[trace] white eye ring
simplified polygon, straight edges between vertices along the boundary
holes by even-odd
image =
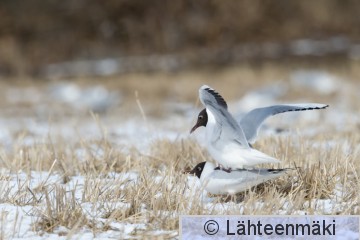
[[[201,115],[197,118],[202,119],[203,119],[203,116]]]
[[[201,171],[201,167],[198,167],[198,171]]]

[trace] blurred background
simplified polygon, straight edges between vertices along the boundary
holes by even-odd
[[[275,103],[307,101],[328,103],[335,107],[359,111],[360,43],[360,2],[355,0],[320,0],[316,1],[224,0],[220,1],[160,0],[147,1],[133,0],[65,0],[61,1],[51,0],[1,0],[0,5],[0,93],[2,97],[0,105],[2,141],[27,130],[27,134],[44,135],[50,130],[49,125],[59,123],[73,124],[88,129],[80,118],[89,119],[90,111],[101,115],[107,126],[118,125],[121,131],[109,130],[121,137],[130,127],[126,119],[140,118],[133,128],[138,129],[147,125],[152,118],[162,121],[161,126],[178,132],[188,130],[200,106],[197,99],[198,88],[203,84],[208,84],[215,88],[228,100],[232,102],[235,112],[247,111],[251,108]],[[343,118],[334,123],[344,124]],[[66,135],[67,131],[58,130]],[[357,117],[345,117],[352,120]]]
[[[268,59],[279,60],[286,58],[326,58],[339,57],[356,60],[360,58],[360,19],[359,15],[360,3],[355,0],[322,0],[310,2],[302,1],[277,1],[249,0],[201,1],[179,0],[169,1],[155,0],[150,2],[138,0],[68,0],[60,1],[50,0],[46,1],[36,0],[23,1],[17,0],[2,0],[0,4],[0,76],[27,75],[41,77],[89,75],[108,75],[128,72],[164,70],[169,71],[180,71],[184,69],[211,65],[218,66],[248,61],[255,61]]]

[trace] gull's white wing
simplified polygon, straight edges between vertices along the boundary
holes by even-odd
[[[245,137],[245,135],[243,131],[237,122],[229,112],[228,112],[226,103],[222,96],[213,89],[206,85],[203,85],[199,90],[199,97],[204,106],[213,114],[216,120],[216,134],[213,139],[220,139],[232,141],[236,141],[246,148],[249,148],[249,144]]]
[[[212,178],[218,180],[229,180],[234,182],[232,183],[237,183],[241,181],[246,181],[246,180],[250,181],[258,178],[265,179],[270,179],[274,176],[282,175],[283,174],[287,171],[291,169],[287,168],[283,169],[268,169],[264,168],[256,169],[258,168],[254,168],[252,169],[239,169],[233,170],[229,173],[223,170],[214,170],[211,175]]]
[[[303,111],[308,110],[323,109],[329,106],[325,104],[311,103],[303,103],[299,104],[289,104],[275,105],[267,107],[259,108],[254,109],[241,118],[240,125],[243,131],[248,142],[254,143],[258,134],[259,129],[262,124],[268,117],[281,113],[295,111]]]
[[[229,193],[231,194],[244,191],[259,184],[260,184],[272,179],[277,178],[285,174],[289,169],[253,169],[249,170],[245,169],[238,170],[233,170],[232,172],[228,173],[222,170],[214,170],[204,181],[206,187],[204,188],[209,192],[215,194],[225,194]]]

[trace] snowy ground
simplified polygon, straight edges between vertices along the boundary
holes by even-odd
[[[359,187],[359,138],[353,134],[359,131],[359,84],[322,71],[310,71],[302,70],[291,73],[289,80],[263,85],[239,98],[228,101],[231,112],[238,117],[253,108],[279,103],[314,102],[319,99],[327,100],[331,107],[326,110],[284,114],[268,120],[260,134],[259,148],[270,155],[275,153],[283,162],[282,167],[293,167],[293,161],[302,160],[296,164],[304,169],[305,175],[299,176],[295,173],[277,184],[293,183],[294,191],[287,191],[285,195],[269,190],[262,194],[252,191],[245,195],[245,201],[227,201],[199,190],[199,182],[195,177],[182,175],[181,169],[193,166],[204,159],[202,144],[204,130],[200,129],[191,137],[189,132],[200,108],[195,103],[170,101],[161,106],[164,117],[148,116],[146,110],[147,103],[133,105],[139,109],[137,114],[124,116],[120,109],[125,100],[120,90],[110,90],[98,84],[85,87],[69,82],[51,83],[42,87],[26,86],[9,86],[3,91],[5,100],[0,110],[1,117],[0,122],[0,239],[66,239],[70,236],[75,239],[112,239],[154,237],[172,238],[178,236],[177,217],[182,214],[279,214],[283,215],[326,214],[360,214],[359,193],[354,192],[348,193],[349,189]],[[326,178],[326,174],[333,174],[333,178],[323,188],[312,191],[310,176],[316,176],[320,180]],[[307,93],[286,100],[289,90]],[[273,196],[276,203],[270,206],[266,200],[266,196]],[[330,157],[334,162],[329,163],[321,157]],[[325,173],[315,165],[324,166]],[[302,197],[304,201],[298,202],[294,199]],[[196,96],[198,89],[191,89]],[[319,172],[308,174],[310,170]],[[309,98],[309,94],[318,97]],[[192,146],[198,141],[199,146]],[[91,115],[88,110],[96,113]],[[337,169],[340,165],[345,168]]]

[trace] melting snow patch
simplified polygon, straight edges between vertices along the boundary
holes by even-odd
[[[340,86],[341,86],[337,77],[326,72],[320,71],[309,71],[302,70],[298,71],[295,71],[291,76],[291,84],[295,86],[296,87],[300,87],[316,91],[317,93],[325,95],[334,93],[338,91]]]
[[[97,112],[104,112],[109,108],[115,105],[120,101],[120,97],[119,93],[115,92],[109,92],[107,89],[100,85],[89,87],[83,88],[73,83],[61,82],[63,83],[57,83],[52,85],[48,87],[49,96],[56,101],[65,103],[69,104],[69,106],[79,110],[84,109],[88,109]]]
[[[243,111],[249,111],[255,108],[268,106],[275,103],[277,99],[281,97],[285,94],[288,89],[287,85],[282,83],[276,83],[278,84],[273,84],[270,86],[266,86],[262,88],[249,92],[244,96],[243,95],[242,99],[235,105]]]

